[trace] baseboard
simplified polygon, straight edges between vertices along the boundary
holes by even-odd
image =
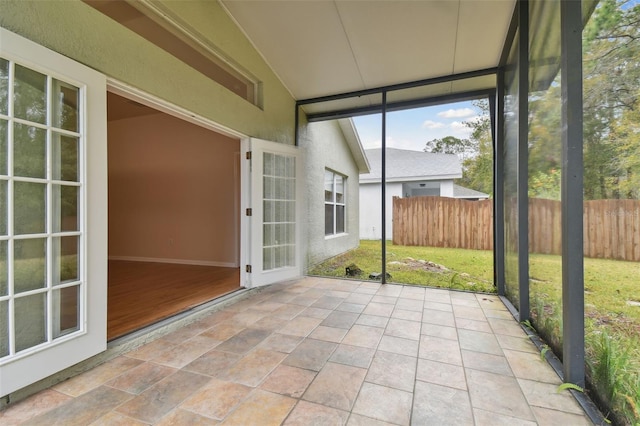
[[[232,262],[205,261],[201,260],[176,259],[158,258],[137,257],[123,256],[109,256],[108,259],[111,260],[132,261],[137,262],[144,262],[161,263],[178,264],[202,266],[210,266],[223,267],[236,268],[240,265]]]

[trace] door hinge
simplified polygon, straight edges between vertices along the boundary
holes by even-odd
[[[251,151],[247,151],[246,154],[246,158],[247,160],[251,160],[252,156],[252,152]]]
[[[246,268],[245,269],[247,273],[251,273],[252,271],[252,266],[250,265],[246,265]]]
[[[246,216],[252,216],[252,208],[247,208],[246,211]]]

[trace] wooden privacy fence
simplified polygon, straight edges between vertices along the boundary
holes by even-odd
[[[444,247],[489,250],[493,249],[493,200],[471,201],[440,197],[423,197],[401,198],[395,197],[393,201],[393,243],[399,245]],[[595,200],[585,202],[583,211],[584,229],[584,255],[588,257],[640,261],[640,200]],[[559,201],[533,198],[529,200],[529,247],[531,253],[561,254],[562,245],[561,236],[561,205]],[[508,247],[516,248],[516,222],[508,214],[505,229]]]

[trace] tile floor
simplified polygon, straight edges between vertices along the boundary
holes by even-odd
[[[556,393],[560,380],[496,296],[414,287],[306,277],[296,282],[272,286],[91,370],[8,407],[0,413],[1,425],[228,425],[521,425],[592,424],[569,392]]]

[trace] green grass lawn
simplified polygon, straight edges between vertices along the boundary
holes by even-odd
[[[640,302],[640,263],[600,259],[584,258],[585,309],[585,327],[588,374],[599,399],[611,408],[617,421],[622,424],[640,425],[640,307],[633,302]],[[486,251],[425,247],[397,246],[387,242],[387,271],[392,276],[389,282],[412,284],[481,292],[496,292],[493,283],[493,252]],[[530,295],[532,311],[532,323],[542,337],[548,341],[556,354],[561,354],[562,336],[561,284],[562,280],[561,257],[556,255],[531,254],[529,263],[530,271]],[[363,271],[359,279],[367,279],[371,272],[381,272],[381,241],[363,241],[358,248],[328,260],[310,270],[309,274],[345,278],[345,267],[354,264]],[[447,268],[440,270],[429,266],[427,261]]]

